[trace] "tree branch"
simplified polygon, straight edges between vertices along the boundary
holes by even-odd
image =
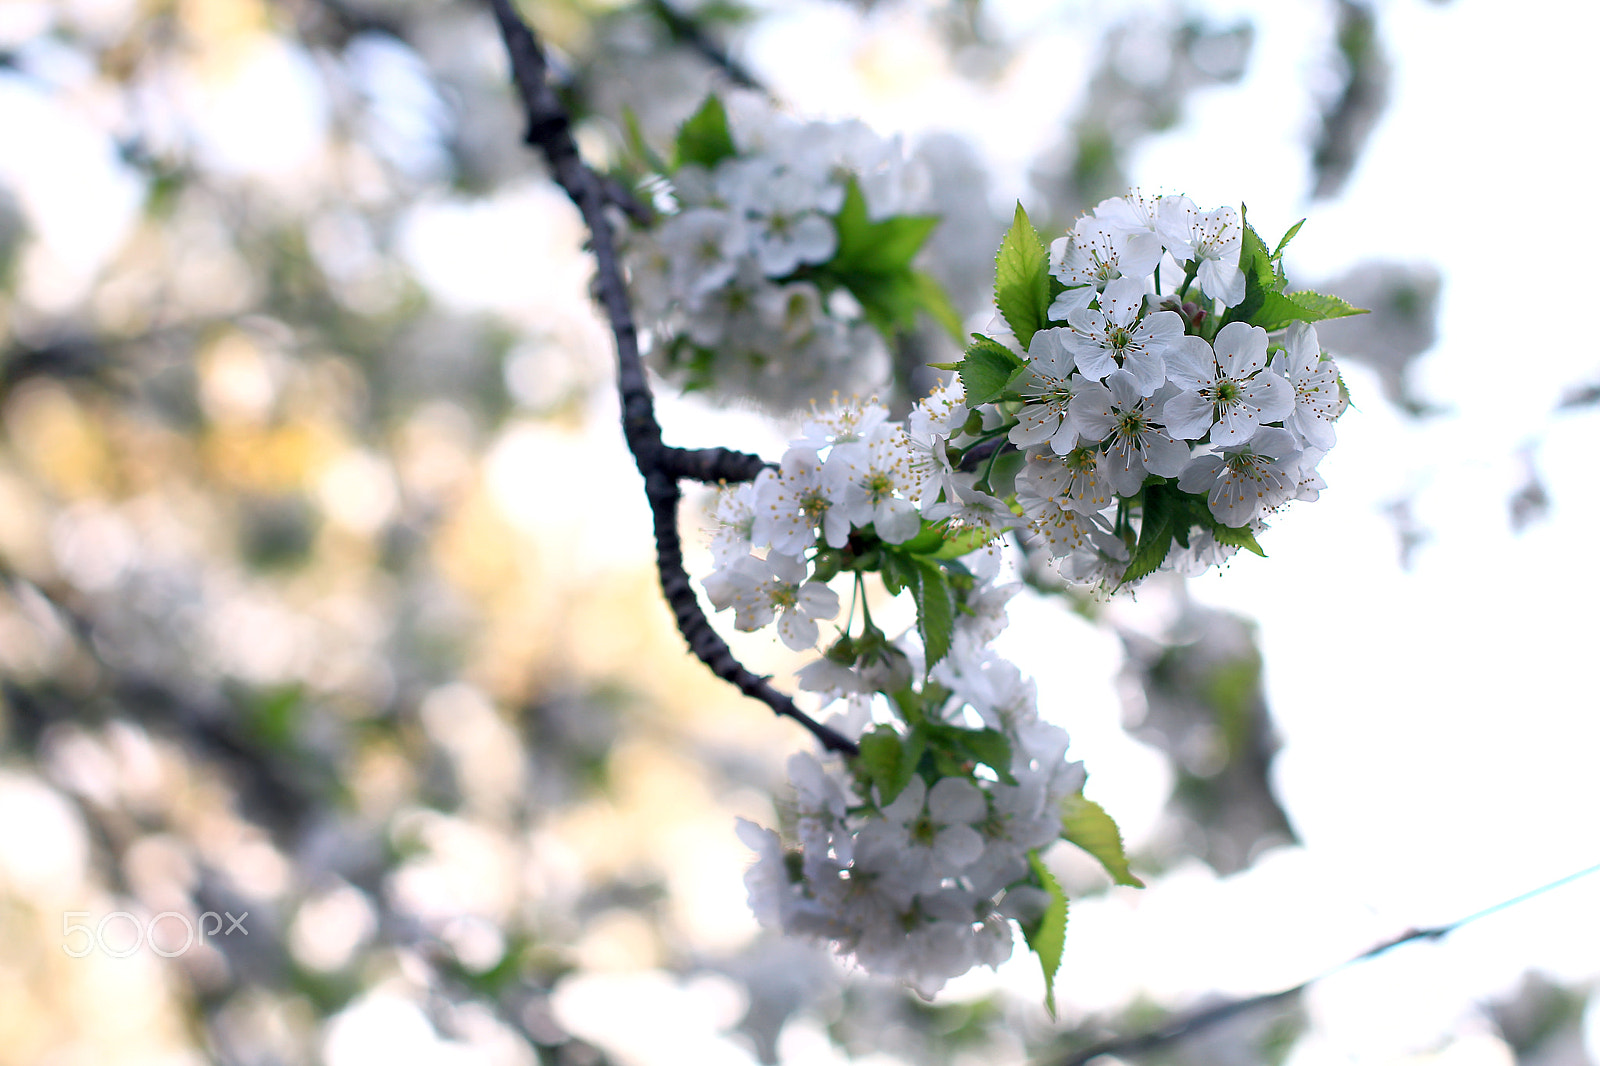
[[[555,179],[580,211],[588,227],[596,263],[598,296],[616,340],[623,429],[626,441],[644,481],[654,523],[661,588],[690,650],[718,676],[782,715],[802,724],[828,750],[855,756],[860,751],[852,741],[802,712],[790,699],[739,663],[704,615],[683,564],[677,514],[681,493],[678,479],[745,481],[753,479],[765,465],[758,457],[724,449],[684,450],[664,445],[645,371],[607,206],[615,202],[606,180],[583,164],[572,136],[568,116],[547,78],[547,64],[533,31],[523,22],[509,0],[490,0],[509,54],[514,82],[529,117],[525,141],[543,154]]]
[[[767,93],[766,87],[745,67],[724,48],[715,43],[695,20],[679,11],[666,0],[646,0],[645,6],[659,19],[674,39],[687,46],[716,68],[721,70],[735,85]]]

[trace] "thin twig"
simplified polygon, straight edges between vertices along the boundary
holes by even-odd
[[[1104,1040],[1056,1062],[1058,1066],[1084,1066],[1101,1055],[1124,1056],[1146,1052],[1174,1043],[1245,1012],[1296,997],[1311,985],[1360,962],[1377,957],[1405,944],[1420,940],[1440,940],[1466,925],[1532,899],[1580,879],[1600,873],[1600,863],[1575,872],[1484,908],[1443,925],[1412,929],[1374,945],[1341,963],[1288,989],[1231,1000],[1185,1013],[1143,1033]]]
[[[697,21],[677,9],[665,0],[647,0],[646,6],[663,24],[674,39],[684,44],[721,71],[734,83],[744,88],[765,92],[769,91],[750,71],[724,48],[712,40]]]
[[[526,142],[544,155],[554,178],[582,213],[591,235],[590,247],[596,259],[597,291],[616,341],[623,428],[626,442],[643,478],[654,521],[658,568],[663,593],[691,651],[719,676],[781,715],[802,724],[828,750],[855,756],[860,751],[852,741],[802,712],[790,699],[743,666],[708,621],[696,597],[683,563],[677,513],[681,497],[679,479],[742,481],[753,479],[765,464],[757,457],[724,449],[682,450],[663,444],[611,225],[605,209],[612,202],[605,180],[582,162],[571,133],[568,115],[547,79],[547,64],[533,31],[522,21],[509,0],[490,0],[510,57],[513,79],[528,114]]]

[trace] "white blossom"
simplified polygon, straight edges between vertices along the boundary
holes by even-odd
[[[1067,342],[1072,335],[1070,329],[1054,328],[1036,331],[1030,343],[1026,374],[1019,384],[1019,391],[1029,400],[1018,414],[1018,423],[1007,433],[1010,442],[1024,447],[1048,441],[1057,452],[1064,454],[1076,445],[1077,433],[1067,416],[1068,406],[1080,383],[1088,379],[1075,374],[1074,358]]]
[[[771,544],[780,553],[797,554],[811,548],[820,532],[830,547],[841,548],[849,537],[850,523],[847,509],[843,506],[849,470],[844,462],[823,461],[814,449],[796,445],[786,452],[777,471],[764,470],[756,482],[756,511],[753,533],[757,541]]]
[[[957,473],[950,476],[945,499],[924,509],[923,516],[931,521],[946,521],[951,537],[969,530],[981,532],[987,540],[993,541],[1006,530],[1021,525],[1020,521],[1004,501],[976,487],[978,475],[969,473]]]
[[[1163,253],[1159,241],[1148,241],[1126,229],[1114,228],[1098,217],[1084,216],[1078,220],[1072,233],[1053,241],[1050,248],[1050,271],[1066,288],[1052,303],[1047,312],[1049,319],[1067,320],[1072,312],[1085,308],[1112,281],[1125,277],[1141,279],[1152,271]]]
[[[1336,439],[1334,422],[1343,411],[1337,368],[1331,359],[1323,359],[1315,329],[1310,324],[1297,322],[1290,325],[1286,339],[1286,349],[1274,359],[1273,366],[1283,374],[1291,384],[1294,402],[1293,411],[1283,425],[1297,436],[1302,446],[1326,452],[1334,446]]]
[[[751,553],[754,546],[752,539],[755,517],[755,488],[752,482],[721,486],[716,495],[712,510],[712,518],[715,528],[712,543],[713,559],[719,567],[727,565],[737,559]]]
[[[1229,308],[1238,304],[1244,299],[1246,284],[1240,264],[1242,250],[1243,226],[1238,212],[1229,205],[1203,213],[1184,197],[1177,197],[1169,207],[1164,203],[1160,218],[1163,240],[1178,260],[1198,263],[1197,279],[1205,296],[1221,300]]]
[[[1181,491],[1206,494],[1211,512],[1222,524],[1242,528],[1264,510],[1276,507],[1290,499],[1299,488],[1298,449],[1291,433],[1285,430],[1268,427],[1260,430],[1246,443],[1225,449],[1221,453],[1197,456],[1182,471],[1178,483]]]
[[[1166,380],[1165,355],[1170,351],[1183,349],[1188,342],[1199,338],[1185,338],[1182,318],[1174,311],[1159,311],[1140,318],[1145,294],[1145,280],[1125,277],[1109,284],[1099,297],[1100,309],[1082,309],[1069,314],[1071,332],[1065,340],[1081,372],[1087,377],[1101,381],[1119,369],[1129,374],[1146,397],[1156,391]]]
[[[1210,434],[1210,442],[1224,447],[1247,442],[1261,425],[1282,420],[1295,408],[1291,384],[1268,367],[1268,339],[1265,330],[1239,321],[1224,325],[1210,348],[1204,345],[1169,356],[1168,367],[1173,381],[1182,391],[1165,402],[1160,415],[1169,433],[1176,438],[1195,439]]]
[[[856,844],[858,854],[869,864],[875,860],[897,864],[908,881],[920,889],[936,889],[945,878],[956,876],[982,853],[983,843],[973,824],[984,817],[988,806],[976,784],[962,777],[944,777],[930,788],[916,775],[892,802],[881,807],[881,817],[869,821],[859,833]]]
[[[696,301],[734,276],[738,269],[746,238],[739,218],[728,212],[708,207],[692,209],[666,220],[656,237],[669,256],[672,284],[688,303]]]
[[[872,524],[877,535],[887,543],[900,544],[917,535],[922,529],[922,515],[912,497],[923,487],[912,473],[914,454],[899,424],[878,424],[868,439],[857,443],[836,445],[830,460],[842,463],[846,471],[845,509],[850,522],[857,527]]]
[[[1123,236],[1131,255],[1150,265],[1143,270],[1128,273],[1147,273],[1155,268],[1166,249],[1161,234],[1161,215],[1163,210],[1170,210],[1178,197],[1148,196],[1138,189],[1131,189],[1125,196],[1106,198],[1093,209],[1094,217]]]
[[[1019,495],[1025,486],[1030,495],[1060,500],[1062,505],[1082,514],[1094,514],[1107,508],[1112,502],[1110,485],[1102,469],[1105,453],[1093,446],[1076,448],[1059,457],[1030,451],[1027,464],[1018,480]]]
[[[748,556],[737,560],[707,577],[703,584],[712,603],[720,610],[731,607],[735,612],[735,627],[741,630],[751,631],[772,623],[776,617],[779,635],[785,645],[797,651],[816,645],[818,635],[817,620],[835,617],[840,605],[838,595],[821,582],[806,579],[806,567],[798,558],[774,552],[765,559]]]
[[[1101,469],[1114,490],[1122,496],[1133,496],[1143,484],[1146,471],[1165,477],[1176,476],[1189,458],[1189,447],[1172,439],[1156,421],[1155,412],[1160,404],[1152,398],[1142,394],[1134,377],[1125,371],[1116,371],[1108,376],[1106,384],[1088,383],[1072,401],[1071,414],[1085,442],[1106,442],[1106,454]]]
[[[857,398],[842,400],[835,398],[833,405],[824,411],[814,408],[811,415],[802,425],[802,435],[791,444],[819,450],[835,445],[865,442],[888,418],[889,410],[875,399],[863,401]]]

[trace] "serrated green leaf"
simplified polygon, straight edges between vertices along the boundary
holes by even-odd
[[[1259,556],[1265,558],[1265,554],[1249,527],[1229,527],[1218,522],[1212,526],[1213,534],[1219,543],[1229,546],[1246,549]]]
[[[1279,259],[1290,242],[1297,234],[1307,219],[1303,218],[1289,229],[1280,240],[1270,256],[1273,260]]]
[[[1038,956],[1043,972],[1046,988],[1045,1008],[1053,1021],[1056,1015],[1054,992],[1054,980],[1062,962],[1068,916],[1068,900],[1059,883],[1044,865],[1036,849],[1028,853],[1030,867],[1041,888],[1049,895],[1049,901],[1044,912],[1037,921],[1023,927],[1024,935],[1030,949]]]
[[[1125,585],[1141,579],[1157,570],[1170,551],[1174,536],[1174,508],[1165,487],[1153,485],[1146,488],[1139,538],[1119,585]]]
[[[1023,361],[1007,348],[992,339],[974,334],[974,341],[968,348],[958,371],[964,387],[967,404],[972,407],[994,401],[1001,393]]]
[[[1366,309],[1357,308],[1338,297],[1307,290],[1291,293],[1274,292],[1265,294],[1261,304],[1247,321],[1270,332],[1286,327],[1294,321],[1313,322],[1367,313]]]
[[[920,271],[912,271],[912,279],[916,286],[923,310],[958,343],[962,340],[964,324],[960,314],[955,308],[943,286],[932,276]]]
[[[948,653],[953,635],[954,617],[954,604],[951,592],[939,565],[917,557],[914,561],[917,577],[911,586],[918,613],[917,626],[924,645],[925,657],[925,669],[929,670]]]
[[[729,0],[710,0],[710,2],[695,5],[693,19],[701,26],[714,25],[719,23],[734,27],[746,25],[757,17],[756,12],[747,5]]]
[[[1273,257],[1267,250],[1264,240],[1251,224],[1250,226],[1241,210],[1243,231],[1240,266],[1248,277],[1252,275],[1263,284],[1270,284],[1273,277],[1272,263]]]
[[[905,588],[914,586],[917,579],[917,571],[913,560],[901,550],[887,550],[883,551],[880,575],[887,590],[892,595],[897,595]],[[929,531],[925,528],[913,541],[919,540],[927,535]]]
[[[1067,797],[1061,803],[1062,825],[1061,837],[1097,859],[1117,884],[1141,889],[1145,885],[1129,868],[1120,831],[1113,819],[1101,806],[1078,793]]]
[[[1241,244],[1240,267],[1246,282],[1246,293],[1241,302],[1226,311],[1222,324],[1238,321],[1252,321],[1267,295],[1281,290],[1282,284],[1274,270],[1272,258],[1259,234],[1247,221],[1243,221],[1243,238]],[[1241,220],[1245,214],[1241,209]]]
[[[870,253],[872,223],[868,211],[864,195],[853,175],[846,180],[845,195],[840,210],[832,219],[838,241],[834,256],[827,265],[845,270],[859,256],[864,256]]]
[[[737,150],[732,139],[724,106],[719,97],[714,94],[708,96],[698,111],[680,126],[675,146],[675,165],[696,164],[710,169],[724,159],[736,154]]]
[[[1050,302],[1048,251],[1019,201],[1012,224],[1003,241],[996,258],[995,301],[1000,313],[1026,350],[1035,332],[1047,325],[1047,310]]]
[[[268,688],[247,696],[245,702],[246,719],[245,726],[250,733],[273,748],[285,749],[294,746],[304,708],[304,691],[297,683]]]
[[[1211,514],[1207,498],[1204,494],[1183,492],[1170,485],[1163,490],[1168,497],[1168,505],[1172,508],[1174,528],[1183,525],[1191,527],[1196,525],[1208,529],[1217,524],[1215,517]]]

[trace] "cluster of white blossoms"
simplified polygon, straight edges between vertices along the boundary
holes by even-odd
[[[928,996],[976,964],[995,965],[1011,956],[1013,918],[1030,927],[1050,903],[1028,856],[1063,836],[1061,803],[1081,791],[1082,764],[1066,761],[1067,734],[1038,717],[1033,683],[989,648],[1006,623],[1005,604],[1020,586],[998,582],[1001,554],[981,544],[1021,521],[1001,500],[974,509],[973,476],[953,468],[947,448],[970,418],[957,384],[935,390],[900,424],[878,402],[841,402],[807,422],[779,465],[749,484],[723,489],[714,508],[716,571],[703,582],[714,606],[733,610],[738,629],[775,624],[783,642],[796,650],[816,646],[820,621],[837,618],[841,599],[821,579],[870,569],[921,568],[919,609],[931,595],[947,596],[948,629],[887,639],[864,614],[860,635],[851,636],[847,618],[827,654],[800,671],[801,687],[848,700],[849,712],[827,724],[861,744],[863,755],[848,764],[796,754],[788,764],[795,795],[792,841],[745,821],[739,834],[760,856],[746,879],[753,908],[762,921],[790,933],[825,939],[873,973],[898,977]],[[883,721],[866,735],[876,694]]]
[[[1048,892],[1030,882],[1030,854],[1062,837],[1061,802],[1080,793],[1085,777],[1081,763],[1066,761],[1067,733],[1037,717],[1034,684],[971,637],[962,636],[933,672],[933,680],[950,692],[941,705],[929,707],[927,731],[962,728],[974,716],[1005,739],[1011,760],[991,777],[939,772],[911,773],[898,792],[827,767],[807,752],[791,756],[787,770],[796,795],[791,811],[794,839],[788,844],[775,832],[741,820],[738,833],[759,857],[745,877],[752,908],[762,923],[791,934],[827,940],[869,972],[899,978],[930,998],[950,979],[978,965],[995,966],[1011,957],[1014,918],[1026,927],[1037,923],[1048,904]],[[856,698],[857,721],[865,715],[866,701]]]
[[[803,425],[803,437],[792,443],[776,470],[765,469],[754,482],[722,489],[715,504],[713,554],[718,567],[703,583],[716,609],[734,608],[736,628],[749,631],[777,621],[779,637],[791,648],[799,651],[817,644],[818,620],[834,618],[840,599],[807,569],[820,564],[838,570],[837,556],[813,549],[845,549],[854,532],[871,526],[876,539],[891,545],[903,544],[923,531],[923,516],[938,517],[936,502],[955,477],[944,445],[968,414],[957,389],[940,389],[919,404],[905,424],[888,420],[888,409],[876,402],[842,402]]]
[[[1178,546],[1159,561],[1160,568],[1194,574],[1232,554],[1244,541],[1219,527],[1255,533],[1266,515],[1292,500],[1315,500],[1324,484],[1315,468],[1335,441],[1334,423],[1345,407],[1336,366],[1322,354],[1314,327],[1304,321],[1291,321],[1277,343],[1265,328],[1225,315],[1245,299],[1246,279],[1240,263],[1244,226],[1234,207],[1201,212],[1186,196],[1145,197],[1136,192],[1104,201],[1049,247],[1049,271],[1061,288],[1046,312],[1049,321],[1066,323],[1034,331],[1024,351],[1005,335],[1026,363],[1015,382],[1019,406],[1005,437],[1025,454],[1026,464],[1015,483],[1017,502],[1066,579],[1115,585],[1122,580],[1139,538],[1134,521],[1150,521],[1149,486],[1173,484],[1179,492],[1203,498],[1215,523],[1196,524],[1169,496],[1167,520],[1182,527]],[[1160,283],[1163,266],[1177,287],[1164,295]]]
[[[1038,856],[1057,839],[1090,849],[1120,884],[1135,884],[1110,818],[1082,795],[1083,767],[1066,759],[1067,734],[1039,718],[1033,684],[991,650],[1017,586],[999,583],[999,543],[1008,533],[1053,557],[1063,577],[1113,590],[1164,568],[1196,573],[1254,542],[1264,516],[1294,499],[1315,499],[1322,484],[1315,467],[1335,442],[1334,421],[1345,407],[1341,382],[1309,322],[1356,310],[1316,292],[1287,293],[1277,260],[1293,229],[1272,253],[1232,207],[1202,212],[1185,197],[1132,194],[1104,201],[1047,250],[1021,210],[997,257],[996,325],[966,349],[957,380],[938,388],[898,423],[877,401],[846,401],[815,412],[779,462],[751,483],[722,489],[715,508],[714,571],[702,582],[711,602],[745,631],[772,625],[792,650],[816,648],[825,621],[837,631],[823,655],[799,671],[801,688],[846,701],[850,712],[827,723],[860,747],[850,760],[794,756],[788,767],[795,798],[783,836],[745,821],[739,834],[759,855],[746,881],[761,920],[789,932],[828,940],[870,972],[897,976],[930,997],[953,975],[1010,957],[1014,920],[1052,978],[1059,960],[1066,899]],[[864,577],[877,572],[890,593],[910,592],[918,610],[916,629],[891,639],[872,623]],[[849,611],[829,583],[848,576],[855,586]]]
[[[863,202],[865,222],[906,214],[927,199],[918,169],[907,165],[899,140],[884,140],[862,122],[799,122],[747,97],[735,97],[722,155],[709,165],[688,161],[669,176],[673,212],[633,239],[629,265],[637,306],[650,329],[655,366],[676,381],[754,400],[771,409],[798,409],[821,391],[874,388],[888,370],[886,347],[851,291],[848,263],[834,262],[840,249],[839,217],[853,191]]]

